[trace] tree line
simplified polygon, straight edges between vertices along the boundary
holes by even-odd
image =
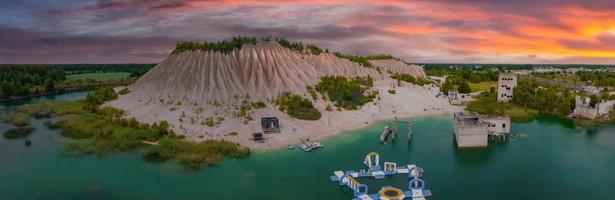
[[[66,79],[64,72],[56,67],[41,65],[16,65],[9,64],[5,65],[0,65],[0,99],[5,99],[17,96],[25,96],[47,92],[54,92],[56,83],[63,81]]]

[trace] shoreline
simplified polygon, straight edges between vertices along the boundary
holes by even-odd
[[[332,103],[320,99],[314,100],[314,106],[322,112],[322,117],[316,121],[297,120],[280,111],[272,102],[267,102],[266,108],[250,110],[250,116],[254,119],[246,121],[233,115],[236,105],[200,105],[190,102],[181,103],[164,101],[157,99],[136,96],[130,93],[105,104],[126,111],[126,117],[136,117],[139,121],[151,124],[163,120],[169,122],[178,135],[184,135],[188,141],[221,140],[231,141],[255,151],[261,151],[284,148],[290,144],[295,146],[302,139],[308,138],[312,141],[317,141],[347,131],[365,127],[375,122],[394,118],[423,117],[463,111],[463,107],[449,104],[448,99],[443,96],[436,96],[439,92],[437,87],[429,86],[419,86],[411,84],[405,84],[401,86],[395,86],[395,79],[377,80],[374,85],[374,89],[378,90],[381,98],[361,106],[358,110],[326,111],[326,106]],[[265,143],[260,143],[252,140],[252,133],[262,132],[260,117],[275,117],[279,119],[280,133],[265,134]],[[207,119],[214,117],[223,118],[212,126],[205,126],[202,122]],[[391,89],[397,90],[396,94],[387,93]]]

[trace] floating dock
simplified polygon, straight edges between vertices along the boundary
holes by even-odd
[[[426,189],[423,179],[423,169],[413,165],[402,166],[398,167],[396,163],[390,162],[384,162],[384,169],[381,169],[379,162],[379,154],[372,152],[367,155],[363,163],[367,167],[358,172],[352,171],[335,171],[333,176],[330,177],[331,181],[338,182],[340,186],[352,189],[354,198],[352,200],[402,200],[408,198],[415,200],[425,200],[425,197],[431,196],[431,191]],[[357,178],[368,178],[383,179],[387,176],[403,175],[401,174],[407,174],[408,178],[408,188],[406,191],[390,186],[383,186],[378,193],[370,194],[368,192],[368,186],[359,182]]]
[[[301,142],[303,143],[298,146],[302,149],[302,150],[306,152],[310,152],[310,151],[324,147],[325,146],[321,143],[317,142],[311,142],[302,139]]]
[[[380,135],[380,142],[382,143],[386,143],[387,139],[388,139],[389,135],[394,134],[394,132],[395,132],[393,128],[388,126],[385,126],[384,129]]]

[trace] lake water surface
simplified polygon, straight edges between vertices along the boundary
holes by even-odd
[[[6,140],[0,137],[0,200],[27,199],[63,199],[225,199],[351,199],[350,194],[328,179],[334,170],[359,169],[366,154],[373,151],[380,153],[381,161],[417,164],[425,169],[425,180],[433,195],[429,200],[462,199],[508,199],[512,200],[525,199],[615,199],[615,126],[611,125],[585,130],[576,130],[569,121],[545,118],[526,123],[513,123],[511,132],[525,136],[503,142],[492,142],[488,148],[480,149],[458,150],[454,143],[450,116],[437,116],[414,119],[415,134],[411,141],[406,140],[406,125],[398,126],[402,131],[396,141],[382,146],[378,140],[378,133],[388,121],[376,122],[365,128],[351,131],[323,140],[326,147],[311,153],[305,153],[298,150],[278,150],[254,153],[244,159],[225,159],[219,167],[209,167],[196,171],[186,169],[175,162],[153,163],[142,160],[138,150],[97,158],[93,156],[67,157],[59,154],[60,148],[67,139],[60,136],[59,131],[46,128],[43,123],[45,119],[31,121],[36,131],[29,136],[33,146],[26,147],[23,140]],[[15,105],[47,99],[52,100],[69,100],[83,98],[88,92],[76,92],[7,103],[13,110]],[[370,193],[374,193],[383,185],[403,187],[407,184],[402,176],[379,181],[360,180],[370,185]],[[11,126],[0,122],[0,131],[9,130]]]

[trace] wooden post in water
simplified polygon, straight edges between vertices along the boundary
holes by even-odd
[[[412,136],[413,132],[413,120],[411,117],[408,122],[408,140],[410,140]]]
[[[396,115],[395,118],[393,133],[393,137],[391,138],[395,139],[396,137],[397,130],[398,124],[398,120]]]

